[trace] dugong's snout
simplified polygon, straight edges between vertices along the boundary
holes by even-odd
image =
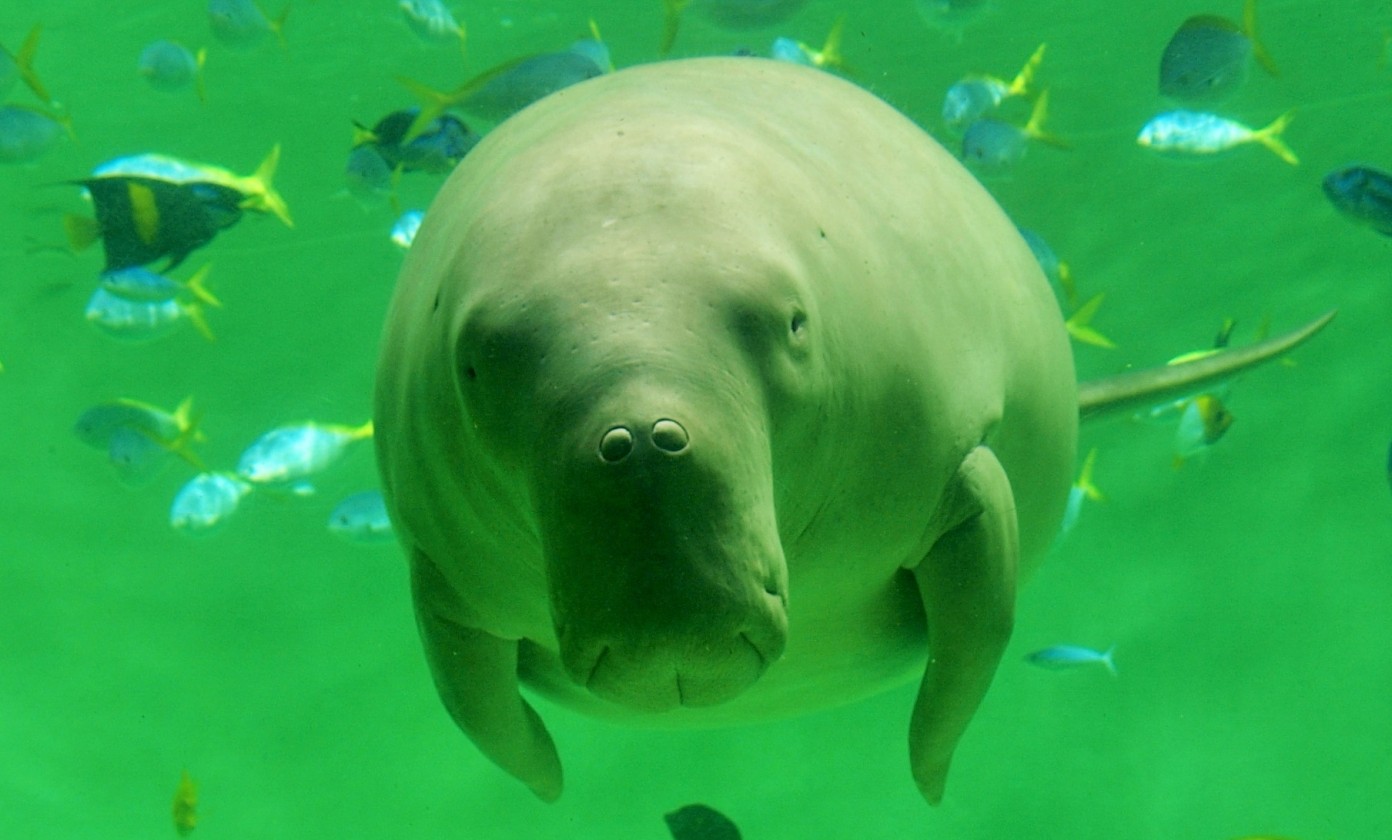
[[[783,654],[786,641],[786,567],[773,516],[770,483],[755,451],[742,455],[713,424],[696,418],[651,413],[642,419],[622,418],[594,424],[557,477],[556,491],[545,495],[543,545],[562,664],[570,678],[596,695],[630,708],[647,711],[718,704],[743,693]]]

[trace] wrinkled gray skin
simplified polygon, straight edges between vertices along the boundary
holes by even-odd
[[[1011,631],[1015,586],[1056,533],[1071,479],[1079,405],[1069,346],[1059,311],[1031,253],[999,208],[953,157],[902,116],[860,88],[814,69],[743,58],[675,61],[633,68],[568,88],[521,112],[487,136],[450,177],[429,212],[401,273],[383,341],[376,399],[376,444],[386,500],[411,560],[413,591],[424,647],[446,709],[487,756],[550,801],[562,791],[559,757],[541,719],[519,693],[519,680],[568,707],[636,723],[699,727],[773,718],[857,700],[916,677],[922,680],[909,729],[911,770],[925,799],[939,801],[952,751],[983,696]],[[1128,383],[1119,399],[1142,399],[1145,381]],[[1093,409],[1105,410],[1111,393],[1093,388]]]

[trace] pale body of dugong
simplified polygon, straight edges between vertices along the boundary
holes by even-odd
[[[1163,398],[1274,355],[1323,325],[1195,363],[1078,387],[1059,309],[1030,251],[996,203],[948,153],[902,115],[858,87],[818,71],[760,59],[690,59],[637,67],[568,88],[521,112],[488,135],[454,172],[433,204],[403,267],[382,343],[375,411],[377,453],[388,508],[409,554],[419,628],[440,696],[457,723],[491,759],[548,800],[561,793],[561,767],[549,733],[519,691],[519,679],[555,701],[592,714],[657,725],[704,726],[759,720],[846,703],[922,677],[909,731],[911,769],[926,799],[939,800],[952,752],[987,689],[1012,628],[1015,588],[1056,534],[1073,472],[1078,415]]]

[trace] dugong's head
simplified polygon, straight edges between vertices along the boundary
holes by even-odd
[[[788,462],[790,428],[806,435],[820,360],[816,305],[806,286],[801,255],[767,232],[769,219],[742,191],[761,189],[762,174],[746,155],[713,151],[683,162],[673,158],[685,142],[719,145],[720,137],[681,138],[682,123],[632,124],[620,102],[608,131],[602,111],[581,125],[511,122],[506,146],[484,142],[436,200],[403,277],[426,277],[443,334],[465,442],[467,469],[500,477],[517,524],[479,520],[474,530],[527,531],[524,550],[540,554],[561,663],[571,678],[602,698],[644,712],[720,703],[746,690],[785,647],[788,572],[779,532],[774,462]],[[607,165],[589,165],[602,144]]]

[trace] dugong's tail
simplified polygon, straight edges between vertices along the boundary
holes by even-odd
[[[1210,383],[1271,360],[1289,351],[1313,336],[1333,319],[1338,310],[1331,310],[1302,327],[1253,345],[1219,351],[1191,361],[1128,373],[1078,384],[1079,412],[1081,420],[1091,420],[1110,413],[1146,406],[1195,392]]]

